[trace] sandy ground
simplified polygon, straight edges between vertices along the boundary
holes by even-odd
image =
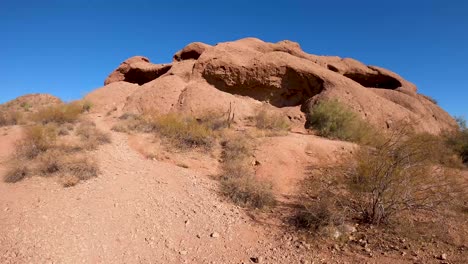
[[[261,263],[311,263],[312,259],[293,243],[283,243],[292,240],[279,229],[270,226],[267,230],[249,218],[243,210],[221,200],[217,193],[216,182],[208,177],[174,165],[146,159],[129,147],[126,135],[112,132],[112,144],[103,146],[96,152],[102,173],[99,177],[70,188],[64,188],[53,179],[34,177],[15,184],[0,183],[0,263],[252,263],[251,258],[260,258]]]

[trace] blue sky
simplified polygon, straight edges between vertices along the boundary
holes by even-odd
[[[221,1],[119,1],[72,1],[38,1],[0,0],[0,102],[4,102],[26,93],[40,92],[53,94],[65,100],[77,99],[101,85],[109,73],[128,57],[142,54],[155,63],[170,62],[173,54],[190,42],[199,41],[211,44],[252,36],[273,42],[287,39],[299,42],[306,52],[322,55],[335,55],[355,58],[367,64],[381,66],[396,72],[417,85],[420,92],[435,98],[443,108],[453,115],[468,115],[468,1],[407,1],[294,1],[255,1],[251,0]]]

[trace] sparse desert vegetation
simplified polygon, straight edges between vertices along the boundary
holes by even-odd
[[[276,201],[273,193],[271,184],[267,182],[256,179],[251,164],[249,162],[252,157],[252,143],[245,137],[237,135],[229,135],[222,143],[223,149],[222,156],[223,162],[221,166],[222,170],[220,177],[221,189],[221,193],[235,203],[244,206],[261,209],[265,207],[274,205]]]
[[[468,164],[468,129],[466,124],[466,120],[462,117],[456,117],[457,122],[459,126],[459,130],[449,133],[446,134],[445,137],[447,145],[456,153],[459,155],[462,160],[464,164]]]
[[[347,107],[338,101],[334,100],[327,101],[321,101],[311,107],[307,116],[308,126],[317,130],[319,136],[355,142],[365,144],[375,141],[377,137],[375,129],[359,117]]]
[[[49,95],[27,95],[0,106],[0,170],[4,178],[0,182],[2,222],[0,226],[0,263],[80,262],[131,263],[157,260],[166,263],[336,263],[399,262],[408,263],[465,263],[468,237],[468,170],[468,130],[464,119],[458,118],[459,130],[450,115],[418,94],[413,84],[384,69],[334,57],[306,55],[294,42],[265,43],[257,39],[248,38],[240,41],[210,45],[193,43],[178,52],[170,64],[153,64],[148,58],[140,56],[129,58],[107,77],[104,86],[86,95],[83,100],[67,103]]]
[[[0,127],[5,126],[16,125],[20,123],[23,117],[23,114],[20,112],[12,110],[4,110],[0,109]]]
[[[69,187],[81,181],[96,177],[99,171],[97,164],[85,150],[95,150],[99,145],[110,143],[110,136],[96,128],[94,122],[83,119],[81,115],[85,109],[81,103],[72,103],[47,107],[40,110],[31,117],[30,124],[23,127],[23,132],[24,136],[17,142],[15,151],[9,162],[9,169],[4,176],[4,181],[11,183],[17,182],[31,176],[39,176],[46,177],[57,176],[60,182],[65,186]],[[74,134],[70,133],[75,130]]]
[[[371,145],[362,145],[339,164],[328,167],[311,167],[308,171],[308,176],[302,185],[303,195],[292,223],[316,236],[327,237],[353,248],[353,243],[362,243],[354,239],[358,233],[362,236],[379,233],[381,237],[378,241],[380,246],[396,239],[408,239],[413,243],[420,243],[421,236],[433,237],[437,236],[445,247],[450,247],[450,237],[445,234],[443,222],[463,228],[466,224],[463,220],[463,211],[466,207],[467,183],[463,178],[460,166],[454,166],[453,152],[448,148],[443,138],[432,135],[412,132],[407,126],[402,126],[387,135],[382,143]],[[405,227],[408,223],[412,225],[431,226],[426,228],[416,228],[410,232]],[[378,225],[378,231],[371,230]],[[359,225],[359,231],[354,227]]]
[[[253,119],[256,128],[261,129],[259,130],[264,131],[266,136],[278,136],[287,134],[287,133],[290,128],[289,120],[281,114],[277,113],[273,113],[264,108],[260,108],[257,112]]]

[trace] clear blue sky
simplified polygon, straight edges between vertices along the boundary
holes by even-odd
[[[288,39],[299,42],[304,50],[310,53],[355,58],[367,64],[382,66],[398,73],[418,86],[420,92],[436,98],[441,106],[452,114],[468,116],[468,1],[461,0],[449,1],[430,0],[400,1],[294,1],[256,1],[252,0],[218,1],[105,1],[101,0],[89,1],[38,1],[0,0],[0,103],[23,94],[37,92],[54,94],[65,100],[77,99],[94,89],[100,87],[108,74],[129,56],[143,55],[158,63],[170,62],[173,54],[190,42],[199,41],[211,44],[252,36],[273,42]]]

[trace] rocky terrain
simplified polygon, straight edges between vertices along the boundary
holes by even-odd
[[[350,109],[360,118],[382,133],[388,133],[403,121],[416,131],[438,136],[459,129],[456,121],[429,97],[419,94],[415,85],[393,72],[376,66],[368,66],[354,59],[314,55],[303,52],[298,43],[287,41],[269,44],[253,37],[214,45],[191,43],[176,53],[171,63],[155,64],[145,57],[137,56],[127,59],[105,79],[104,85],[84,97],[87,107],[76,122],[93,122],[96,128],[108,134],[111,142],[83,151],[99,163],[99,175],[65,189],[54,177],[27,177],[15,183],[0,182],[0,263],[417,263],[465,263],[468,259],[468,227],[466,212],[454,212],[446,209],[448,215],[418,215],[410,222],[419,226],[408,231],[348,222],[333,228],[331,234],[322,235],[298,229],[291,219],[301,201],[302,189],[309,170],[337,166],[360,148],[357,143],[321,137],[308,126],[311,109],[322,101],[336,100]],[[248,166],[256,179],[270,183],[276,202],[276,206],[259,209],[234,204],[220,194],[219,175],[223,169],[224,133],[213,132],[214,143],[208,149],[194,148],[182,149],[171,146],[159,135],[155,136],[148,128],[136,129],[141,116],[155,114],[160,115],[175,113],[180,116],[190,116],[202,123],[208,113],[229,121],[226,134],[235,134],[252,141],[252,150],[248,155]],[[19,118],[15,113],[32,117],[44,107],[64,104],[58,98],[47,95],[27,95],[0,106],[5,123],[0,129],[0,175],[7,174],[18,141],[25,137],[24,128],[33,125],[35,119]],[[254,121],[261,109],[287,120],[287,130],[280,132],[255,128]],[[458,169],[464,184],[468,182],[467,169]],[[430,233],[431,226],[445,226]]]

